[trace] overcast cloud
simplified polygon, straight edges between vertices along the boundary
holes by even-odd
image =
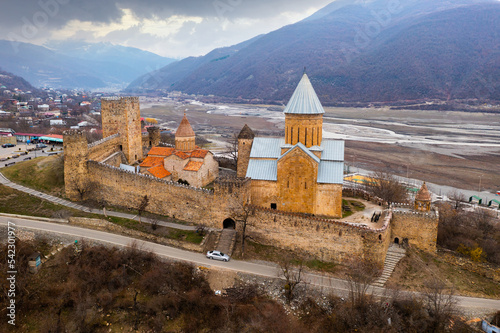
[[[333,0],[146,0],[140,1],[122,0],[3,0],[0,9],[0,38],[43,45],[47,40],[81,39],[91,42],[107,41],[117,44],[136,47],[157,53],[164,56],[179,58],[204,54],[217,47],[228,46],[301,20],[327,4]]]

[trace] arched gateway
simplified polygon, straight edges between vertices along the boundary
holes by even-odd
[[[229,218],[228,218],[223,221],[223,228],[226,229],[235,229],[236,225],[235,221],[233,219]]]

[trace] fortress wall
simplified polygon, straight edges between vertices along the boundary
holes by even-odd
[[[425,213],[410,211],[400,211],[396,208],[393,213],[392,234],[392,241],[397,237],[401,244],[406,237],[410,245],[426,251],[433,252],[437,251],[436,247],[438,227],[438,215],[434,212]]]
[[[382,265],[385,259],[387,249],[391,241],[391,232],[390,225],[391,213],[387,213],[385,226],[379,230],[374,230],[359,227],[339,222],[303,216],[296,214],[287,214],[265,209],[257,209],[257,213],[251,220],[248,231],[264,243],[286,249],[312,255],[326,261],[333,261],[340,262],[357,257],[374,261]]]
[[[100,162],[104,160],[113,154],[120,151],[121,140],[120,136],[116,136],[108,140],[107,138],[102,140],[95,145],[88,145],[90,146],[88,155],[90,160],[92,160]]]
[[[146,194],[150,200],[146,210],[153,213],[174,217],[183,220],[205,225],[209,227],[219,228],[225,215],[224,210],[226,200],[221,200],[210,191],[202,190],[196,190],[192,188],[163,181],[153,177],[131,173],[93,161],[88,162],[89,177],[99,184],[99,195],[110,204],[128,207],[137,208]]]
[[[113,154],[107,158],[102,161],[102,163],[119,168],[121,163],[126,164],[127,162],[125,156],[123,153],[124,152],[119,151],[119,152]]]

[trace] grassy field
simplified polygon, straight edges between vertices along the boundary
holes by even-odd
[[[84,212],[59,205],[50,202],[23,192],[18,191],[2,185],[0,185],[0,212],[12,214],[26,215],[42,217],[54,217],[59,218],[72,216],[89,217],[93,216]]]
[[[1,172],[10,180],[22,185],[50,194],[57,196],[62,196],[64,192],[64,164],[62,156],[46,156],[27,161],[2,169]]]
[[[10,214],[15,214],[42,217],[53,218],[83,217],[92,218],[103,218],[103,216],[88,213],[52,203],[37,197],[0,185],[0,212]],[[110,216],[107,220],[113,223],[129,229],[143,232],[170,239],[184,241],[196,244],[200,244],[203,240],[203,236],[193,231],[180,230],[158,226],[156,230],[153,230],[150,224],[143,223],[133,220]]]

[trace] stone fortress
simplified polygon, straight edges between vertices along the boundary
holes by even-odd
[[[339,261],[355,258],[370,259],[382,265],[390,243],[406,244],[428,251],[436,251],[438,212],[430,203],[430,195],[425,185],[418,194],[414,205],[392,206],[384,210],[378,223],[371,223],[369,216],[364,224],[341,221],[342,195],[369,198],[366,192],[343,187],[343,163],[344,141],[322,139],[322,118],[324,110],[308,78],[305,74],[285,110],[285,138],[258,138],[246,124],[238,136],[239,159],[236,178],[218,178],[218,167],[211,152],[196,147],[194,133],[185,115],[176,134],[175,147],[160,147],[160,132],[158,128],[148,128],[148,133],[141,133],[139,99],[135,97],[102,98],[102,122],[104,139],[88,145],[85,135],[76,129],[64,133],[64,173],[66,197],[75,201],[91,198],[113,205],[136,208],[147,194],[149,201],[146,211],[217,229],[234,228],[238,231],[243,227],[237,221],[235,207],[249,205],[255,208],[248,221],[246,232],[259,242],[310,255],[324,261]],[[203,188],[213,181],[213,189]]]

